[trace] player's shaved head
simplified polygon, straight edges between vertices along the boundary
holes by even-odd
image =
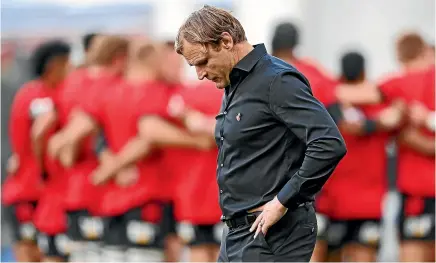
[[[407,33],[400,36],[397,41],[397,55],[400,62],[405,63],[415,60],[424,55],[427,45],[423,38],[418,34],[413,32],[411,33]]]
[[[162,44],[148,40],[136,40],[131,43],[130,50],[130,54],[131,60],[133,63],[137,63],[141,64],[146,65],[146,64],[155,63],[159,56],[162,57],[162,48],[163,48]]]
[[[128,53],[129,47],[129,41],[125,38],[117,36],[103,36],[95,39],[95,53],[93,54],[92,63],[103,66],[108,66],[112,64],[115,59],[122,57],[126,57]]]

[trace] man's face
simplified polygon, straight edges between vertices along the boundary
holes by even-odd
[[[116,74],[123,74],[124,72],[127,68],[128,57],[127,54],[121,54],[115,58],[112,64],[112,67]]]
[[[160,64],[160,70],[162,77],[166,82],[173,83],[179,83],[182,81],[183,67],[183,59],[175,52],[173,47],[165,46],[162,49],[162,61],[158,64]]]
[[[215,82],[217,88],[222,89],[230,84],[229,75],[234,65],[234,57],[232,51],[232,45],[224,47],[221,43],[215,47],[210,45],[204,46],[200,44],[192,44],[183,40],[183,55],[187,61],[191,66],[195,66],[197,75],[200,80],[205,78],[214,82]]]
[[[101,47],[102,43],[105,38],[105,36],[103,35],[96,35],[92,40],[89,48],[87,52],[86,53],[86,61],[87,63],[91,63],[93,58],[94,58]]]
[[[62,81],[71,69],[71,66],[69,62],[69,58],[68,54],[63,56],[59,56],[52,59],[49,63],[47,68],[49,73],[49,75],[53,82],[58,83]]]

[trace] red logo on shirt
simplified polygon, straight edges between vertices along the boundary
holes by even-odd
[[[239,121],[241,120],[241,115],[239,112],[236,116],[236,120]]]

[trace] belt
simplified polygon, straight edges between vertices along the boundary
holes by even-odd
[[[255,222],[256,219],[260,212],[255,212],[257,213],[252,213],[245,215],[237,217],[230,219],[225,219],[223,216],[221,220],[231,229],[239,228],[240,227],[250,225]]]
[[[234,218],[227,219],[223,216],[221,217],[221,221],[225,223],[230,229],[232,229],[245,226],[250,225],[255,222],[255,221],[257,217],[261,212],[261,211],[257,212],[256,212],[244,215],[238,216]],[[313,202],[303,202],[305,203],[296,204],[296,205],[291,208],[294,209],[308,205],[312,203]]]

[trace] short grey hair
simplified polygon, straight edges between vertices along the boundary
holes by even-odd
[[[221,34],[225,32],[229,33],[235,44],[240,43],[247,40],[244,29],[239,21],[229,12],[226,10],[206,5],[204,7],[192,13],[191,14],[179,29],[175,43],[175,49],[177,53],[182,54],[183,50],[183,40],[193,44],[197,44],[206,45],[210,44],[214,46],[218,45],[221,40]]]

